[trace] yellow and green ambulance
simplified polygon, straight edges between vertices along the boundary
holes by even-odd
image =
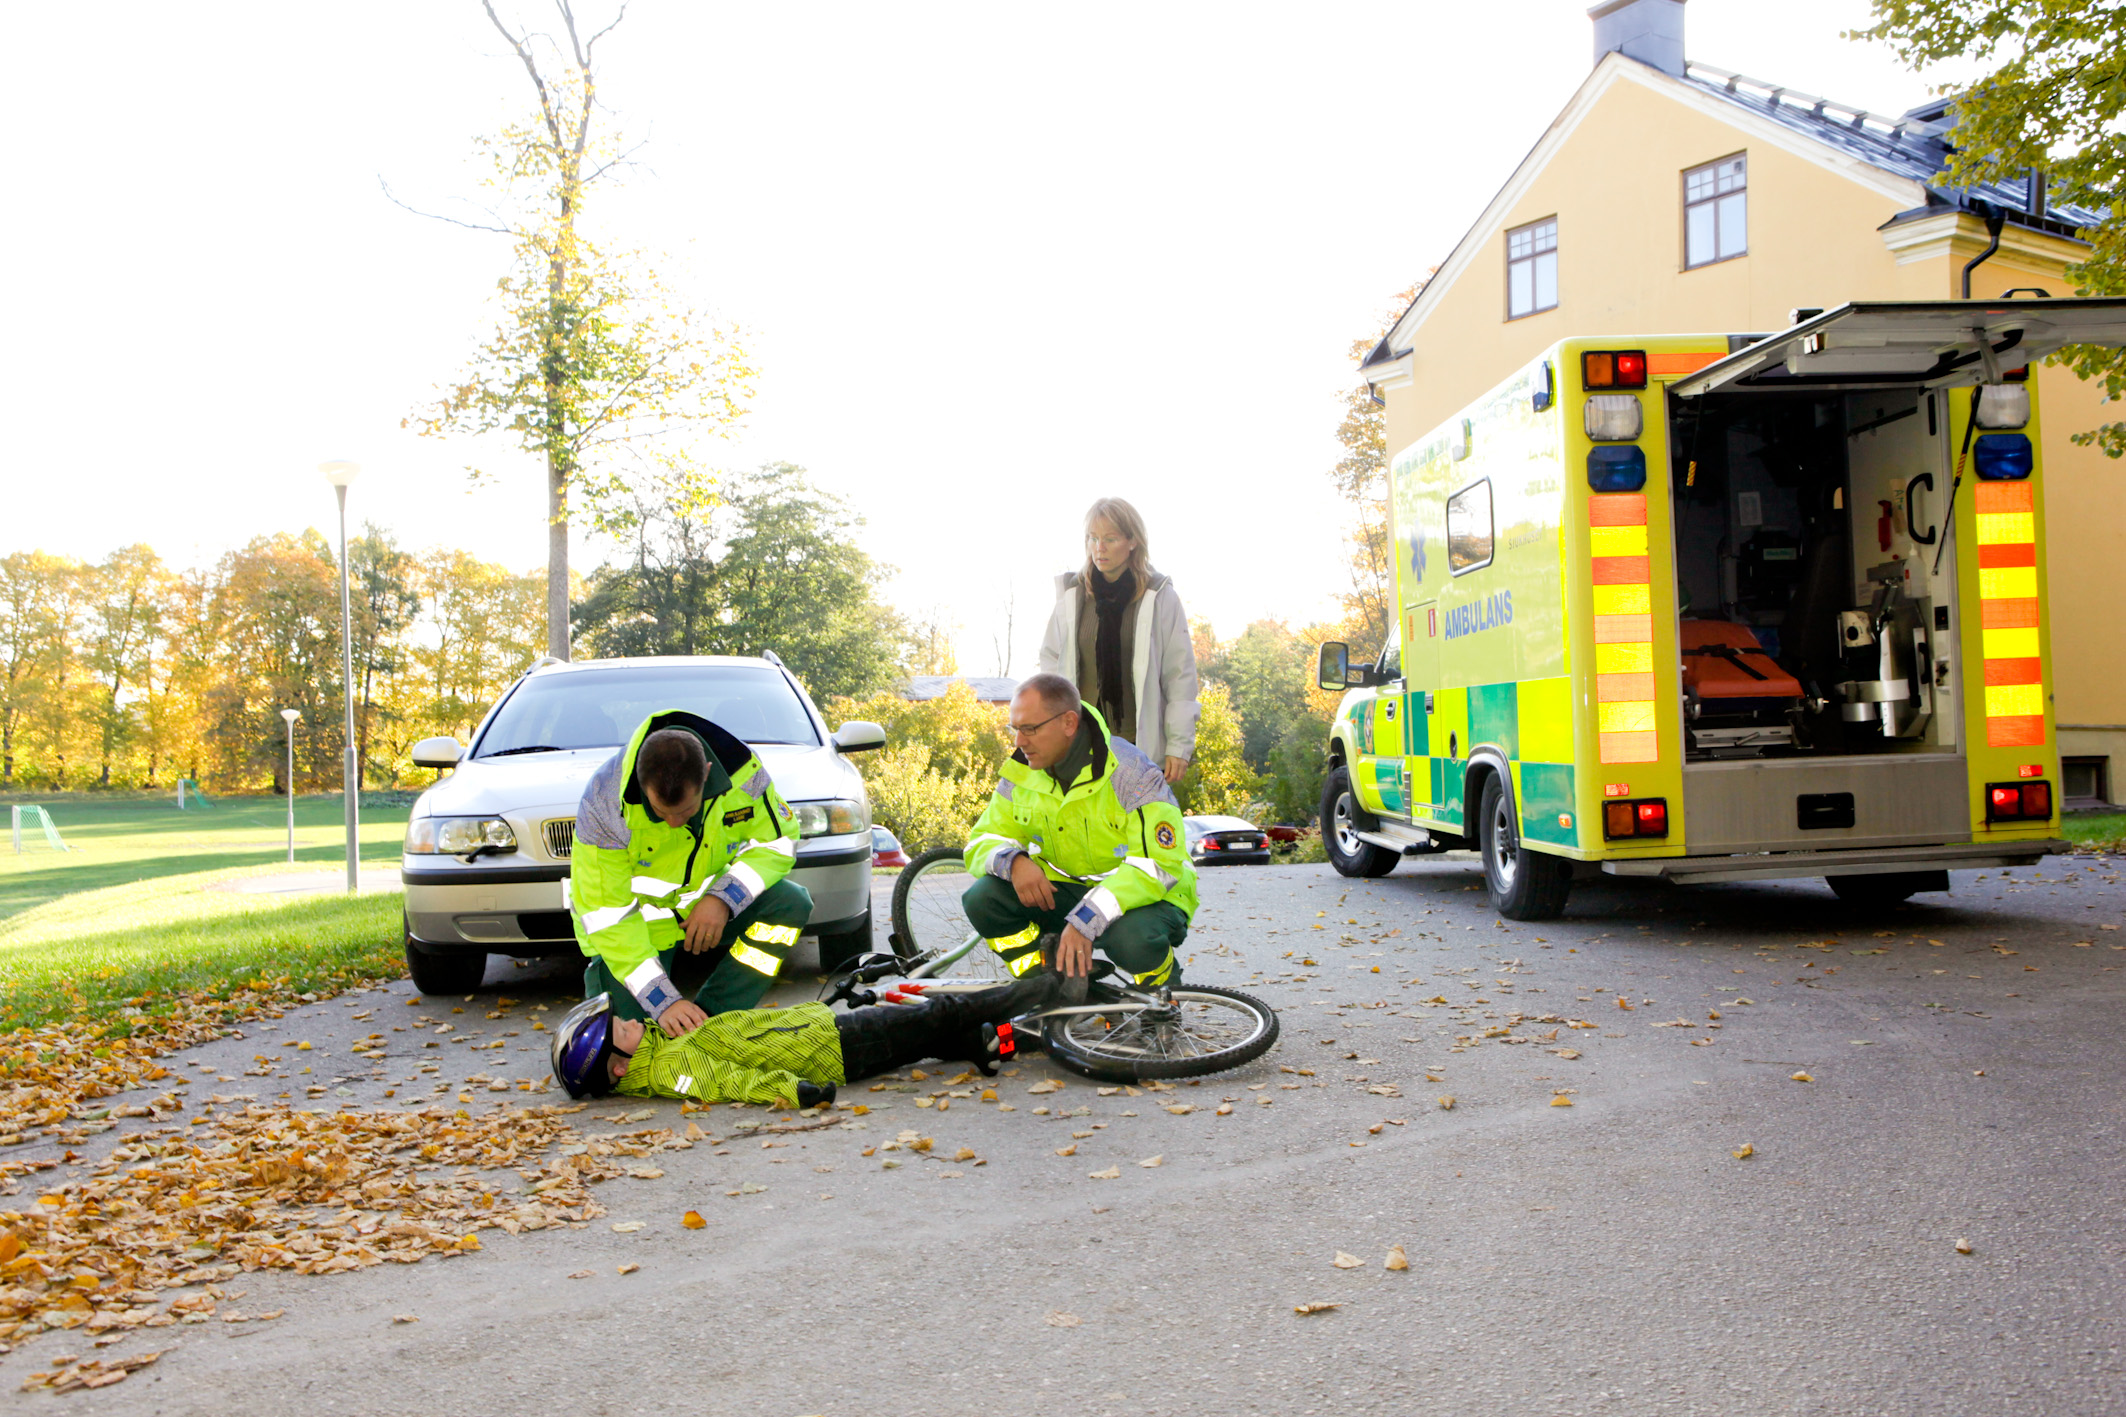
[[[1705,882],[1820,876],[1844,899],[1878,905],[1948,886],[1949,869],[2024,864],[2061,849],[2045,594],[2044,491],[2031,364],[2070,344],[2126,343],[2126,299],[1863,303],[1804,313],[1783,333],[1564,340],[1390,461],[1397,634],[1368,666],[1337,642],[1321,647],[1320,684],[1345,690],[1331,734],[1321,825],[1332,863],[1346,876],[1383,876],[1405,854],[1475,848],[1495,908],[1514,919],[1558,914],[1574,880],[1600,874]]]

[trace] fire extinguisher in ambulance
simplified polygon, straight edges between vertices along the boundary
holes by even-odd
[[[1878,519],[1877,533],[1880,549],[1884,552],[1890,551],[1893,543],[1893,528],[1894,516],[1893,505],[1891,501],[1884,499],[1877,502],[1883,511]]]

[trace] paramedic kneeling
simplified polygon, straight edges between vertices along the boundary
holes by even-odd
[[[1179,983],[1177,953],[1197,904],[1195,874],[1186,849],[1181,812],[1160,766],[1128,742],[1111,739],[1101,719],[1066,678],[1046,672],[1025,680],[1010,704],[1010,727],[1017,746],[966,849],[966,867],[977,879],[962,898],[969,923],[986,937],[1015,976],[1042,967],[1044,937],[1053,937],[1052,966],[1071,979],[1086,976],[1096,947],[1144,987]]]

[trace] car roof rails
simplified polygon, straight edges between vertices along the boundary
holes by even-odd
[[[529,674],[541,668],[551,665],[563,664],[567,662],[559,657],[549,654],[540,654],[529,663],[523,673]]]
[[[779,656],[771,649],[762,649],[760,657],[778,668],[787,668]]]

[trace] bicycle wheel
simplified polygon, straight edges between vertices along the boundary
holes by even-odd
[[[1172,990],[1171,1004],[1161,1006],[1130,997],[1098,1011],[1052,1012],[1043,1017],[1044,1048],[1062,1067],[1104,1081],[1133,1081],[1204,1076],[1238,1067],[1263,1055],[1274,1043],[1280,1030],[1277,1014],[1257,998],[1238,991],[1207,986],[1186,986]]]
[[[894,885],[891,908],[893,950],[909,968],[963,945],[974,933],[960,901],[972,881],[965,869],[962,850],[946,846],[923,853],[902,870]],[[935,971],[930,978],[1007,979],[1011,976],[985,941],[976,940],[961,958]]]

